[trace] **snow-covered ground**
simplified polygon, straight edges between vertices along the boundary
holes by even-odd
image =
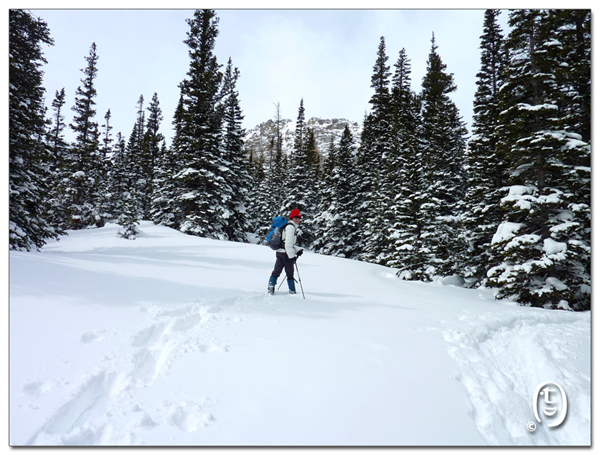
[[[205,240],[144,222],[138,240],[125,240],[117,236],[118,226],[75,232],[46,246],[42,252],[10,252],[10,445],[178,445],[275,446],[418,445],[589,445],[591,441],[591,314],[524,308],[508,301],[495,301],[491,289],[468,290],[440,283],[405,282],[397,278],[390,268],[307,253],[298,262],[306,297],[284,293],[285,284],[273,298],[265,293],[275,254],[265,246]],[[526,425],[534,420],[532,401],[535,388],[546,381],[561,384],[568,396],[568,418],[558,429],[538,422],[536,432],[529,432]]]

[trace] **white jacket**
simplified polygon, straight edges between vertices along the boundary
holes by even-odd
[[[288,224],[285,228],[282,234],[282,239],[284,244],[284,248],[277,250],[277,252],[283,252],[287,253],[288,258],[293,259],[296,255],[297,250],[295,246],[297,239],[297,229],[298,225],[291,219]]]

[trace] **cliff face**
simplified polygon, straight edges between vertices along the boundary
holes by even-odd
[[[347,123],[352,133],[355,141],[358,146],[362,129],[362,125],[346,119],[324,119],[313,117],[307,121],[307,127],[314,131],[319,153],[324,159],[328,153],[332,137],[336,146]],[[272,144],[276,136],[276,126],[274,120],[268,120],[247,131],[245,139],[245,147],[248,152],[252,154],[253,159],[259,159],[262,153],[267,160],[273,148]],[[281,129],[283,140],[283,153],[289,155],[293,149],[296,125],[294,121],[287,119],[282,120]]]

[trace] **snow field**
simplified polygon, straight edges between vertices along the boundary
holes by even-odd
[[[145,222],[140,237],[132,242],[117,237],[118,226],[74,232],[37,253],[10,253],[10,445],[287,445],[570,445],[590,445],[590,316],[583,314],[523,308],[506,301],[494,301],[492,291],[400,281],[389,268],[307,253],[298,261],[307,299],[281,291],[273,297],[266,295],[267,280],[274,263],[274,253],[264,246],[220,242],[193,237]],[[531,397],[536,385],[547,380],[562,384],[569,396],[569,418],[560,428],[527,433],[526,424],[533,419]]]

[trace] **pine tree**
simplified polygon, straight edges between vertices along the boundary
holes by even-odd
[[[110,192],[110,183],[112,168],[112,160],[114,152],[113,147],[114,138],[112,133],[113,127],[111,123],[112,114],[109,108],[104,116],[104,124],[100,125],[100,150],[99,148],[101,182],[98,201],[98,212],[102,220],[113,220],[113,214],[111,206],[112,195]]]
[[[227,173],[224,177],[229,184],[231,193],[227,195],[225,217],[227,221],[225,233],[229,240],[243,242],[247,241],[246,233],[249,228],[247,213],[248,190],[251,180],[248,163],[244,150],[244,141],[245,131],[242,126],[243,117],[239,101],[239,95],[236,86],[240,74],[238,69],[233,67],[230,57],[224,75],[222,91],[223,131],[223,157]]]
[[[481,37],[481,66],[477,76],[477,89],[474,103],[473,132],[465,158],[467,171],[464,222],[466,230],[466,241],[470,247],[465,257],[465,277],[473,278],[474,284],[483,282],[491,263],[491,240],[501,220],[500,201],[504,194],[503,188],[507,181],[507,164],[496,150],[498,119],[500,115],[499,96],[502,75],[506,64],[503,35],[498,22],[500,10],[489,10],[484,13],[484,31]]]
[[[127,174],[127,162],[126,164],[127,154],[126,149],[127,147],[125,139],[120,131],[116,136],[115,144],[111,149],[111,157],[108,163],[108,174],[106,187],[105,199],[104,203],[107,214],[107,218],[113,222],[116,221],[123,212],[123,194],[128,190],[129,180]]]
[[[218,106],[222,77],[216,57],[213,52],[218,31],[218,18],[213,10],[199,10],[194,13],[194,18],[186,20],[190,27],[185,42],[189,46],[190,64],[186,79],[180,84],[183,103],[180,137],[178,139],[180,169],[174,176],[178,192],[177,201],[183,214],[180,230],[186,233],[211,238],[226,239],[226,234],[228,207],[228,198],[223,195],[231,195],[231,190],[224,174],[228,172],[222,155],[221,142],[223,120]]]
[[[306,190],[306,181],[305,177],[308,170],[308,160],[305,154],[306,150],[304,145],[306,136],[307,129],[305,119],[305,111],[303,99],[301,99],[296,122],[294,141],[293,149],[290,156],[290,165],[289,174],[284,181],[285,197],[283,205],[279,211],[283,214],[287,214],[293,209],[298,209],[303,212],[307,209]]]
[[[117,221],[117,222],[121,227],[118,232],[122,238],[130,240],[135,240],[137,235],[139,234],[138,226],[141,218],[141,213],[139,201],[137,200],[132,192],[126,191],[122,197],[122,209]]]
[[[461,237],[460,215],[464,189],[463,172],[463,155],[466,143],[466,129],[456,106],[448,95],[457,89],[452,74],[447,72],[446,67],[438,53],[434,37],[432,37],[432,47],[428,58],[426,74],[423,79],[421,98],[422,102],[422,124],[424,180],[419,217],[423,220],[421,236],[421,251],[427,258],[428,267],[425,273],[431,278],[435,275],[450,275],[460,271],[460,263],[464,255],[464,248],[460,241]]]
[[[76,136],[75,141],[72,145],[68,165],[69,175],[66,183],[67,205],[70,226],[74,229],[80,229],[95,225],[101,225],[103,222],[98,212],[98,204],[102,173],[102,161],[99,146],[99,135],[98,124],[94,120],[96,112],[95,107],[95,98],[97,94],[94,83],[98,70],[97,66],[98,56],[94,42],[86,59],[87,65],[82,71],[85,77],[81,80],[82,85],[77,88],[75,103],[72,109],[75,113],[71,127]]]
[[[286,157],[283,151],[283,145],[281,107],[277,102],[274,118],[275,131],[274,136],[270,139],[267,157],[263,154],[255,164],[254,180],[255,184],[250,199],[251,212],[255,221],[253,230],[260,240],[264,240],[270,228],[272,217],[280,215],[287,216],[284,210],[285,186],[288,164]]]
[[[183,129],[184,106],[183,97],[181,94],[172,122],[175,131],[172,143],[170,147],[162,152],[156,166],[156,171],[154,177],[154,189],[151,203],[150,216],[154,223],[164,225],[179,230],[184,217],[183,206],[177,200],[178,196],[181,192],[178,185],[179,183],[174,177],[180,169],[180,158],[184,142]]]
[[[312,171],[314,167],[315,146],[314,133],[308,131],[305,121],[305,112],[303,100],[301,100],[298,112],[294,148],[290,157],[290,165],[285,183],[285,198],[284,203],[280,210],[286,217],[293,208],[302,211],[303,221],[303,226],[298,236],[298,245],[307,246],[313,241],[313,224],[316,207],[316,201],[314,173]]]
[[[418,216],[420,201],[419,197],[421,186],[419,169],[420,157],[419,137],[420,113],[420,100],[411,88],[411,65],[406,52],[403,48],[399,54],[392,80],[391,101],[391,117],[393,143],[384,178],[384,194],[388,201],[384,217],[386,224],[385,234],[381,256],[382,262],[391,267],[399,269],[398,276],[406,278],[413,278],[413,273],[423,268],[422,259],[419,255],[420,249],[420,234],[422,227],[422,222]]]
[[[364,241],[364,250],[359,257],[363,260],[381,262],[382,246],[385,235],[381,228],[386,225],[385,215],[387,202],[382,192],[383,183],[382,178],[385,171],[383,167],[389,158],[393,146],[390,111],[391,96],[389,88],[391,75],[386,52],[385,39],[381,36],[376,60],[371,79],[371,86],[374,92],[370,100],[371,111],[364,122],[357,164],[360,176],[358,181],[360,196],[362,203],[359,209]]]
[[[58,166],[60,167],[64,158],[65,150],[68,147],[64,137],[64,132],[66,127],[63,109],[66,102],[66,98],[65,89],[63,88],[60,91],[55,91],[55,97],[52,103],[52,106],[54,113],[51,125],[51,129],[49,135],[49,142],[52,154],[56,161]]]
[[[155,189],[155,174],[160,161],[162,147],[165,141],[164,137],[160,132],[160,128],[163,117],[157,93],[155,92],[147,109],[148,113],[146,121],[146,128],[142,144],[142,178],[143,182],[141,206],[143,219],[151,219],[151,207]]]
[[[331,135],[327,155],[323,163],[322,169],[320,173],[320,178],[317,182],[317,193],[319,197],[316,213],[313,223],[315,238],[310,246],[313,251],[324,254],[334,254],[328,246],[331,242],[329,235],[330,223],[332,216],[332,209],[334,205],[335,192],[334,187],[334,171],[337,161],[337,147],[334,141],[334,136]]]
[[[57,238],[61,231],[51,225],[47,196],[50,188],[50,168],[51,160],[48,149],[44,141],[38,140],[45,135],[45,119],[42,113],[43,109],[44,92],[41,67],[46,61],[43,55],[42,44],[53,45],[53,41],[46,23],[23,10],[10,9],[9,14],[9,203],[9,244],[11,249],[20,250],[40,249],[48,239]]]
[[[54,112],[50,124],[50,130],[48,136],[48,143],[52,157],[51,164],[51,172],[53,183],[54,183],[50,189],[50,201],[52,216],[52,226],[59,226],[63,229],[67,228],[67,221],[68,217],[65,208],[65,199],[61,182],[68,176],[65,171],[68,155],[69,146],[65,139],[64,134],[66,127],[63,109],[66,103],[66,97],[65,90],[63,87],[60,91],[56,90],[54,99],[52,102],[52,108]]]
[[[552,38],[557,40],[561,44],[557,49],[560,59],[563,63],[556,71],[557,84],[559,88],[558,103],[565,128],[582,136],[583,142],[589,142],[591,137],[591,10],[579,9],[549,10],[549,19],[552,29]]]
[[[146,125],[143,95],[140,95],[137,104],[137,116],[125,149],[119,159],[118,164],[113,171],[119,174],[120,187],[115,195],[120,200],[118,204],[120,208],[116,215],[121,220],[124,211],[128,212],[127,218],[138,217],[138,222],[144,214],[144,204],[146,201],[146,177],[145,172],[148,166],[148,157],[145,151],[145,131]]]
[[[355,214],[358,209],[359,202],[356,190],[356,157],[354,140],[347,124],[337,147],[332,146],[325,164],[324,175],[324,190],[319,212],[316,218],[316,224],[319,234],[312,246],[314,250],[320,253],[348,258],[355,258],[360,250],[361,239],[358,220]]]
[[[501,110],[498,149],[510,163],[510,191],[502,201],[505,214],[493,241],[494,252],[504,261],[488,271],[490,285],[500,287],[498,298],[512,298],[525,305],[580,310],[590,308],[590,246],[588,242],[589,222],[589,166],[589,143],[582,141],[582,135],[565,129],[572,127],[563,115],[561,101],[567,87],[561,85],[561,69],[567,64],[565,48],[570,46],[566,40],[564,45],[558,38],[561,34],[551,13],[541,10],[515,10],[510,13],[509,22],[512,28],[507,40],[509,58],[505,83],[500,92],[500,104]]]

